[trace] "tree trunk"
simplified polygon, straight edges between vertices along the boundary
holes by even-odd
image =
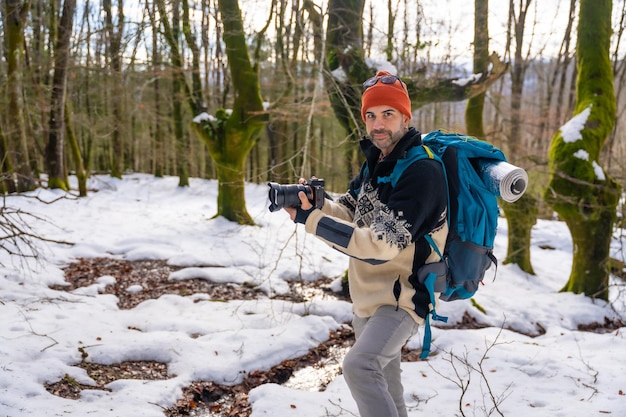
[[[162,124],[162,113],[161,106],[162,106],[160,77],[161,69],[161,55],[158,31],[159,30],[156,18],[156,6],[153,2],[148,8],[152,31],[152,72],[154,80],[153,83],[154,105],[153,136],[154,136],[152,156],[152,171],[156,177],[162,178],[165,172],[164,131]]]
[[[113,121],[111,128],[112,149],[110,170],[112,177],[121,178],[124,170],[124,141],[122,135],[122,130],[124,115],[123,105],[124,91],[122,73],[121,43],[124,27],[124,22],[123,1],[119,0],[117,6],[117,28],[113,23],[113,19],[112,0],[103,0],[102,4],[105,14],[106,31],[108,36],[108,56],[111,70],[109,82],[111,93]]]
[[[80,149],[71,121],[71,114],[67,100],[65,100],[64,119],[66,137],[76,167],[75,169],[79,191],[79,196],[83,197],[87,197],[87,181],[88,175],[85,167],[84,158]]]
[[[563,128],[554,135],[550,151],[551,173],[550,186],[546,193],[546,199],[567,225],[571,233],[574,246],[572,268],[569,279],[562,290],[585,294],[591,297],[608,300],[609,265],[612,230],[616,217],[616,208],[621,192],[621,186],[601,168],[598,162],[601,150],[614,125],[616,110],[613,81],[613,74],[609,55],[612,0],[581,0],[577,33],[577,68],[578,74],[574,115],[578,122],[585,122],[577,136]]]
[[[241,224],[255,224],[245,208],[245,184],[244,179],[245,157],[246,155],[239,155],[239,158],[229,158],[228,163],[216,163],[218,182],[218,215]],[[227,160],[222,156],[221,161]],[[242,202],[244,202],[242,211]],[[230,136],[229,140],[234,137]]]
[[[387,28],[388,26],[387,35],[387,45],[385,51],[387,61],[392,62],[395,60],[393,54],[394,50],[395,30],[395,25],[397,10],[395,12],[394,9],[393,0],[387,0],[387,11],[388,15],[387,20]]]
[[[76,5],[76,0],[65,0],[59,25],[58,37],[55,48],[55,59],[50,109],[48,142],[46,146],[46,156],[49,188],[59,188],[65,190],[69,189],[67,177],[67,169],[65,164],[64,119],[66,92],[67,71],[69,59],[69,48],[74,12]]]
[[[502,202],[501,206],[505,214],[509,231],[508,248],[504,264],[517,264],[521,270],[534,275],[530,254],[531,232],[536,220],[538,209],[538,200],[531,192],[527,192],[515,203]],[[531,0],[522,0],[519,5],[519,11],[514,22],[514,30],[515,58],[511,72],[511,118],[508,145],[508,160],[513,164],[524,167],[524,152],[520,144],[522,139],[521,106],[523,95],[523,89],[527,65],[523,55],[522,47],[527,13],[530,6]],[[515,17],[515,11],[511,10],[511,16]]]
[[[534,197],[524,195],[514,203],[500,202],[506,217],[508,228],[508,239],[507,254],[503,264],[516,264],[523,271],[533,275],[535,274],[531,261],[531,253],[530,248],[532,227],[536,224],[538,212],[538,206],[537,201]]]
[[[30,161],[24,116],[23,89],[24,29],[30,7],[30,0],[4,0],[4,7],[6,16],[3,23],[5,34],[6,81],[8,101],[7,110],[7,120],[11,120],[11,129],[5,132],[5,151],[2,155],[3,163],[2,175],[6,180],[4,189],[9,192],[14,191],[29,191],[35,188],[35,183],[30,166]],[[8,183],[15,179],[14,185]]]
[[[626,32],[626,2],[622,2],[621,9],[617,14],[619,23],[613,27],[613,38],[618,41],[612,42],[613,52],[611,52],[614,77],[614,81],[616,89],[615,93],[619,104],[626,84],[626,61],[624,61],[622,52],[624,44],[624,36]],[[618,108],[622,107],[618,112],[614,127],[608,140],[602,151],[602,160],[606,162],[606,166],[609,171],[613,168],[622,167],[622,173],[625,167],[622,162],[626,160],[625,150],[623,146],[619,146],[621,135],[623,123],[620,116],[624,111],[623,107],[618,104]],[[626,214],[626,207],[623,207],[623,214]],[[622,225],[626,219],[622,215]]]
[[[194,125],[195,130],[203,132],[202,138],[206,143],[217,168],[219,187],[218,214],[242,224],[254,224],[245,206],[244,188],[245,172],[243,168],[246,157],[257,141],[267,122],[267,114],[264,110],[260,90],[259,76],[256,69],[252,66],[248,52],[240,9],[237,0],[220,0],[218,3],[224,27],[223,39],[226,46],[226,50],[235,97],[232,113],[228,117],[225,111],[222,115],[218,110],[217,123],[206,122]],[[218,126],[222,123],[223,129]]]
[[[488,71],[489,59],[489,43],[488,20],[488,0],[475,0],[474,9],[475,9],[474,20],[474,55],[473,70],[474,74],[485,73]],[[483,125],[483,114],[485,97],[486,93],[482,93],[468,100],[465,112],[465,121],[467,134],[484,140],[486,137]]]
[[[182,100],[176,99],[173,102],[173,112],[172,117],[174,125],[174,132],[176,147],[176,159],[177,173],[179,180],[178,187],[189,187],[189,180],[188,167],[189,163],[188,156],[189,147],[184,127]],[[180,0],[174,0],[172,3],[172,33],[175,40],[178,43],[180,39]],[[184,78],[175,76],[172,85],[172,97],[183,97]],[[188,14],[188,6],[185,1],[184,7],[187,11],[182,13]]]
[[[17,191],[15,182],[13,180],[13,176],[12,174],[13,170],[10,162],[9,153],[7,142],[4,134],[0,129],[0,155],[3,155],[3,157],[0,161],[0,194],[13,193]]]

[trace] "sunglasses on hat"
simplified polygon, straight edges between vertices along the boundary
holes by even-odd
[[[408,92],[406,84],[398,77],[394,75],[384,75],[382,76],[375,76],[365,81],[363,85],[364,90],[373,86],[379,82],[379,81],[384,84],[391,85],[398,81],[399,81],[403,88]]]

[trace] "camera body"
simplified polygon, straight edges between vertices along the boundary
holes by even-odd
[[[268,182],[269,190],[268,196],[270,201],[269,211],[274,212],[286,207],[301,207],[301,202],[297,194],[302,190],[307,198],[315,208],[321,208],[324,203],[325,194],[324,187],[324,179],[312,178],[304,184],[295,184],[283,185],[273,182]]]

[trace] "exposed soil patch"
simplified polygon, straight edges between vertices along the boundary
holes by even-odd
[[[82,259],[65,267],[65,279],[69,286],[55,286],[51,288],[58,290],[71,291],[78,288],[96,284],[98,279],[104,276],[111,276],[115,277],[115,284],[105,286],[101,293],[112,294],[118,298],[118,308],[123,309],[132,309],[142,302],[151,299],[155,299],[165,294],[173,294],[184,296],[200,293],[206,293],[213,299],[231,300],[236,299],[255,299],[265,294],[247,285],[216,284],[203,279],[173,280],[168,279],[171,273],[182,268],[168,265],[166,261],[158,260],[129,261],[107,258],[95,258],[91,259]],[[142,287],[141,291],[129,291],[130,287],[139,285]]]
[[[266,298],[266,294],[250,285],[213,283],[203,279],[169,280],[170,274],[180,268],[172,266],[161,260],[128,261],[109,258],[84,258],[65,267],[65,279],[68,285],[51,287],[57,290],[68,291],[97,284],[100,277],[109,276],[115,277],[115,283],[101,287],[100,292],[116,295],[119,309],[131,309],[144,301],[157,298],[165,294],[174,294],[185,296],[201,293],[208,294],[212,299],[231,300]],[[183,396],[176,405],[163,412],[168,417],[189,416],[242,417],[249,416],[251,411],[248,399],[248,390],[265,383],[283,384],[299,369],[310,366],[314,366],[329,355],[329,348],[336,346],[350,346],[354,341],[353,331],[348,326],[331,334],[328,340],[301,357],[285,361],[269,370],[250,373],[241,384],[230,386],[221,385],[205,381],[197,381],[183,391]],[[166,363],[137,361],[110,365],[103,365],[85,362],[79,364],[95,382],[94,386],[81,384],[68,375],[58,382],[46,385],[46,389],[52,394],[69,399],[78,399],[82,390],[91,389],[106,389],[106,384],[119,379],[158,380],[168,378]],[[314,282],[298,281],[288,282],[291,289],[289,293],[275,298],[296,302],[303,302],[320,293],[337,298],[348,299],[340,294],[333,293],[328,287],[331,279],[322,279]],[[135,292],[127,289],[140,284],[143,290]]]
[[[231,386],[216,384],[212,382],[202,381],[195,382],[183,390],[183,396],[173,407],[164,410],[164,416],[169,417],[196,416],[231,417],[245,417],[250,415],[251,409],[248,400],[248,392],[257,386],[268,383],[284,384],[298,369],[314,365],[329,356],[329,349],[334,346],[350,347],[354,341],[354,334],[348,326],[331,333],[328,340],[301,357],[285,361],[267,371],[257,371],[250,373],[242,383]],[[105,365],[83,362],[76,366],[85,369],[96,385],[81,384],[67,374],[63,379],[55,383],[45,385],[48,392],[61,397],[71,399],[78,399],[82,391],[96,389],[107,390],[106,384],[119,379],[160,380],[169,378],[166,364],[148,361],[137,361],[111,365]]]
[[[119,379],[150,380],[163,380],[168,378],[167,369],[167,365],[163,363],[148,361],[136,361],[132,362],[124,362],[120,364],[104,365],[87,362],[83,362],[75,366],[83,368],[94,381],[96,386],[81,384],[73,378],[66,374],[63,379],[55,383],[45,385],[48,392],[61,397],[71,399],[78,399],[82,390],[90,389],[109,390],[104,386],[109,383]]]
[[[64,398],[76,400],[76,399],[80,398],[80,395],[83,390],[95,389],[106,390],[106,388],[101,387],[82,384],[77,381],[73,378],[67,374],[66,374],[63,379],[57,382],[49,384],[45,384],[45,387],[48,392],[54,395]]]
[[[602,334],[617,331],[622,328],[626,327],[626,323],[618,319],[611,319],[605,316],[604,323],[600,323],[596,322],[587,324],[582,324],[578,325],[578,330],[585,331]]]
[[[123,309],[132,309],[142,302],[151,299],[155,299],[165,294],[174,294],[182,296],[187,296],[200,293],[207,294],[214,300],[248,300],[267,297],[265,293],[255,287],[252,283],[234,284],[214,283],[200,278],[181,280],[170,280],[169,275],[182,268],[168,265],[166,261],[160,260],[152,260],[130,261],[108,258],[81,258],[76,262],[69,265],[65,268],[65,279],[68,285],[57,285],[50,287],[56,290],[71,291],[81,287],[86,287],[97,283],[98,279],[104,276],[111,276],[115,278],[115,284],[107,285],[100,292],[104,294],[114,294],[118,299],[118,308]],[[288,282],[292,290],[287,294],[275,296],[274,298],[295,302],[303,302],[308,300],[308,294],[323,292],[335,298],[347,298],[341,294],[333,293],[328,287],[331,279],[321,279],[314,282],[308,282],[299,280]],[[142,287],[141,291],[129,291],[129,288],[139,285]]]
[[[96,284],[99,278],[106,276],[115,276],[115,283],[101,287],[100,292],[117,296],[119,309],[131,309],[144,301],[157,298],[165,294],[174,294],[185,296],[200,293],[208,294],[212,299],[231,300],[266,298],[266,294],[249,285],[213,283],[203,279],[169,280],[170,274],[180,268],[172,266],[161,260],[129,261],[107,258],[81,259],[65,268],[65,279],[69,285],[52,287],[57,290],[68,291]],[[251,412],[247,393],[253,388],[266,383],[284,384],[298,370],[308,367],[316,367],[329,357],[331,349],[335,347],[350,347],[354,342],[354,335],[349,325],[340,330],[331,334],[328,340],[301,357],[285,361],[267,371],[256,371],[249,374],[241,384],[230,386],[221,385],[208,381],[196,381],[183,390],[183,395],[174,406],[163,411],[166,417],[198,416],[229,417],[248,417]],[[46,388],[51,394],[70,399],[79,399],[81,391],[88,389],[107,390],[106,384],[119,379],[160,380],[169,378],[166,364],[148,361],[136,361],[110,365],[103,365],[86,362],[75,365],[84,368],[96,385],[83,385],[68,375],[61,380],[52,384],[46,384]],[[349,299],[346,295],[333,293],[328,287],[329,279],[312,282],[298,281],[289,282],[291,290],[288,294],[275,297],[294,302],[303,302],[321,294],[338,298]],[[616,323],[606,318],[605,323],[595,323],[585,326],[579,326],[579,330],[602,332],[612,331],[624,326],[622,322]],[[455,328],[474,329],[484,327],[467,313]],[[401,360],[408,362],[418,361],[420,352],[404,349]],[[135,292],[127,289],[140,284],[143,290]]]
[[[257,371],[250,373],[242,383],[232,386],[219,385],[212,382],[199,381],[184,389],[183,396],[175,406],[165,411],[166,417],[193,416],[234,417],[246,417],[250,415],[251,409],[248,399],[248,392],[257,386],[268,383],[282,384],[289,380],[295,371],[306,367],[313,366],[328,357],[330,348],[334,346],[350,347],[354,341],[354,334],[350,328],[346,327],[336,332],[332,332],[328,341],[311,350],[305,355],[295,359],[287,360],[267,371]]]

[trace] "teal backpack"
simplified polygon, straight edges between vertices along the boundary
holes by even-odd
[[[497,267],[497,261],[492,251],[496,234],[499,211],[497,197],[481,179],[481,168],[490,163],[506,162],[506,158],[500,149],[486,142],[463,134],[434,131],[423,137],[421,146],[411,148],[405,157],[397,161],[391,175],[378,178],[378,182],[390,182],[393,187],[405,169],[419,159],[430,158],[442,163],[448,187],[448,220],[449,232],[443,253],[440,252],[429,234],[425,238],[440,258],[439,262],[424,265],[418,272],[418,280],[425,285],[429,292],[433,308],[425,321],[425,331],[421,357],[425,358],[429,355],[431,339],[430,319],[447,322],[447,317],[437,315],[434,308],[436,304],[435,293],[440,293],[440,300],[450,301],[470,298],[475,294],[484,277],[486,270],[493,264]]]

